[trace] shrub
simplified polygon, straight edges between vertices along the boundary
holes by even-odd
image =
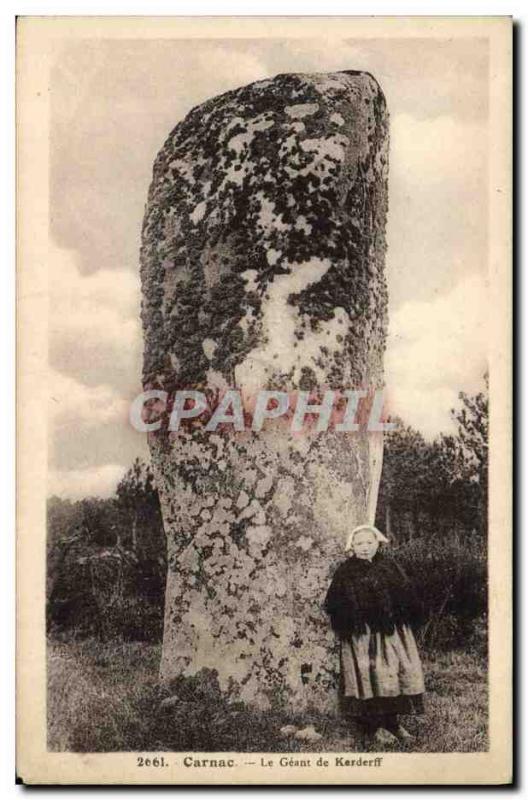
[[[400,546],[395,552],[398,561],[414,582],[418,593],[423,600],[427,619],[421,634],[423,643],[433,649],[472,648],[484,652],[486,644],[487,586],[487,563],[484,543],[480,537],[468,538],[450,537],[434,539],[415,539]]]

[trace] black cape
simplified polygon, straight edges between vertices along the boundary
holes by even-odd
[[[393,633],[397,625],[408,624],[413,627],[422,624],[424,617],[424,609],[413,584],[395,560],[378,551],[371,562],[352,556],[338,567],[334,575],[325,600],[325,609],[330,616],[332,626],[335,632],[342,636],[367,633],[367,627],[374,633],[379,632],[389,635]]]

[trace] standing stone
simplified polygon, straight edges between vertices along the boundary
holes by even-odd
[[[228,389],[240,389],[249,408],[258,389],[308,390],[382,387],[387,308],[384,266],[387,201],[388,116],[382,90],[368,73],[350,71],[328,74],[283,74],[216,97],[193,109],[174,129],[156,159],[144,222],[141,257],[145,346],[144,389],[196,389],[218,397]],[[355,525],[374,520],[382,457],[382,437],[366,431],[292,434],[286,423],[270,421],[261,432],[235,432],[230,424],[211,434],[198,422],[170,434],[165,427],[148,437],[161,502],[168,547],[168,570],[161,678],[216,668],[221,688],[256,706],[331,707],[335,701],[336,647],[322,606],[330,574],[342,557],[346,533]]]

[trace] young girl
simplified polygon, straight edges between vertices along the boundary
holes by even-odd
[[[399,714],[423,713],[424,682],[422,668],[411,626],[421,623],[422,609],[410,581],[396,562],[379,551],[380,542],[388,541],[374,526],[363,525],[354,529],[349,536],[345,550],[352,555],[336,569],[324,604],[331,618],[332,627],[339,636],[341,653],[341,686],[345,709],[356,720],[367,735],[373,736],[378,744],[392,744],[413,738],[398,721]]]

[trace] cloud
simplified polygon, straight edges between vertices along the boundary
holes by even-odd
[[[129,422],[129,404],[141,388],[141,333],[139,319],[139,283],[137,277],[126,271],[104,271],[83,276],[78,269],[76,254],[51,246],[49,256],[50,292],[50,366],[48,377],[49,424],[50,428],[49,457],[50,468],[60,475],[61,492],[68,485],[67,474],[72,473],[72,491],[77,491],[83,474],[93,486],[97,470],[101,470],[101,481],[110,480],[114,473],[108,470],[109,465],[119,465],[122,470],[126,469],[136,457],[149,458],[145,436],[134,430]]]
[[[80,470],[50,471],[48,475],[48,497],[53,495],[73,499],[82,499],[90,496],[107,497],[114,495],[117,484],[127,470],[120,464],[108,464],[103,466],[93,467]]]
[[[70,377],[50,369],[48,374],[49,398],[49,418],[52,422],[55,430],[67,427],[81,426],[85,428],[93,428],[103,424],[124,424],[128,414],[128,404],[125,398],[107,385],[93,386],[87,386]]]
[[[401,416],[406,422],[430,437],[451,429],[450,409],[458,404],[457,395],[460,390],[475,391],[481,387],[483,375],[487,367],[488,293],[486,282],[477,274],[465,278],[449,293],[427,302],[408,301],[391,317],[387,352],[385,361],[387,392],[391,413]]]
[[[487,129],[485,124],[460,122],[450,117],[439,117],[429,120],[418,120],[406,114],[393,116],[391,127],[387,268],[391,306],[395,310],[412,295],[416,299],[425,300],[450,291],[464,275],[479,272],[484,275],[487,268]]]
[[[139,277],[127,270],[103,270],[87,275],[80,274],[75,253],[52,247],[49,255],[50,293],[50,365],[57,371],[74,378],[79,382],[91,386],[105,385],[112,386],[122,393],[130,393],[131,387],[141,385],[141,357],[140,296]]]
[[[340,40],[326,38],[322,29],[317,38],[280,40],[253,40],[250,45],[253,53],[265,61],[270,76],[280,72],[325,72],[351,69],[369,71],[376,77],[384,92],[391,113],[408,113],[419,119],[448,115],[464,121],[485,121],[488,111],[488,43],[486,38],[441,39],[425,38],[411,38],[389,39],[364,38]],[[241,48],[243,43],[229,43],[235,48]]]
[[[429,119],[417,119],[413,115],[400,113],[392,115],[390,132],[392,149],[396,151],[396,157],[391,163],[391,170],[397,173],[398,179],[405,175],[413,184],[426,185],[434,192],[439,185],[463,184],[467,193],[473,196],[475,190],[482,180],[487,156],[487,126],[481,122],[471,123],[459,120],[449,115],[440,116]]]
[[[194,49],[194,53],[190,54],[190,66],[193,71],[192,83],[193,95],[197,98],[191,102],[191,106],[204,101],[215,95],[229,90],[236,89],[246,84],[269,77],[269,70],[265,59],[251,52],[242,52],[238,49],[225,45],[210,43],[206,49],[199,47]],[[211,94],[211,83],[215,85],[215,91]],[[188,69],[184,62],[182,72]]]

